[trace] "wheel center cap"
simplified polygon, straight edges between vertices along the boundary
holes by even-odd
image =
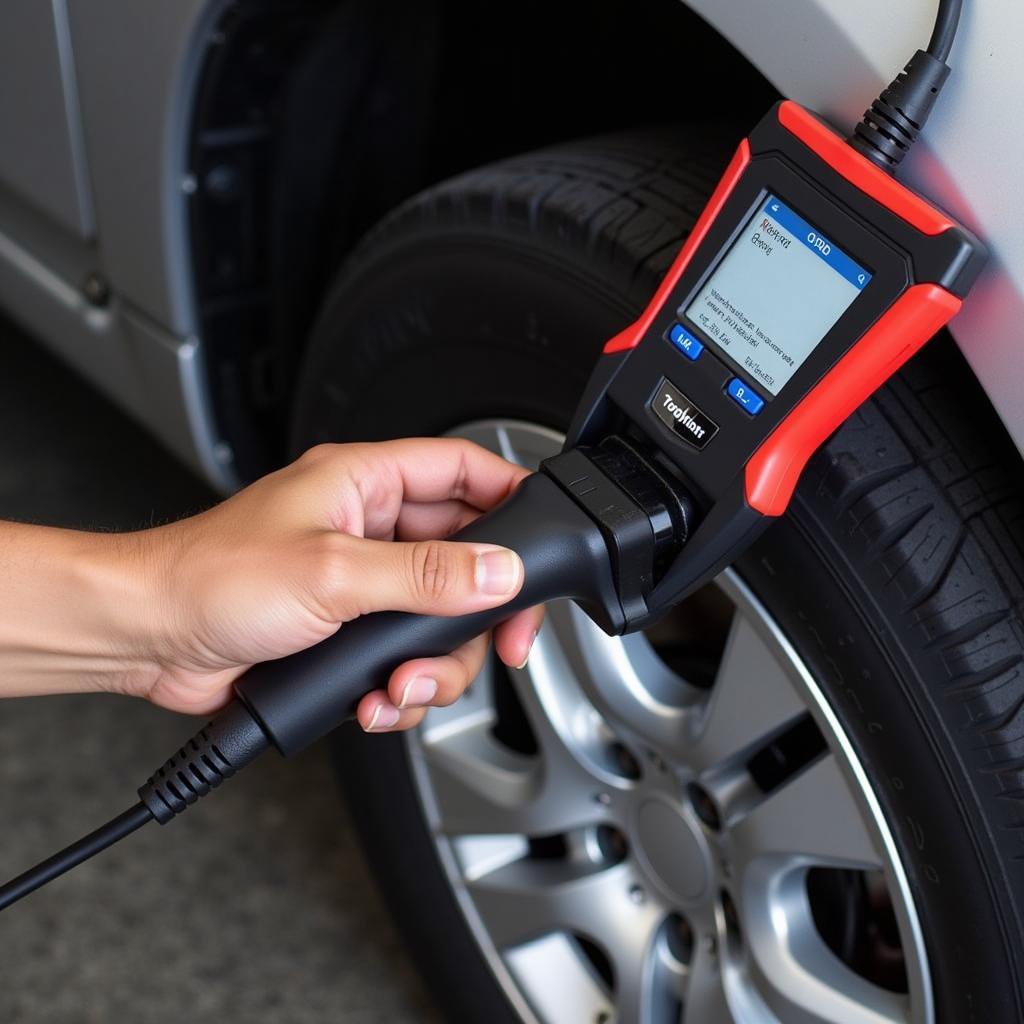
[[[710,867],[707,846],[697,826],[691,824],[680,809],[665,799],[648,798],[640,806],[636,820],[637,836],[637,855],[652,876],[669,897],[691,903],[703,896],[708,887]]]

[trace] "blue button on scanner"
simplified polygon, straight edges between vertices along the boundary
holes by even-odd
[[[762,409],[765,403],[763,399],[758,395],[742,380],[734,377],[729,382],[727,389],[728,395],[747,412],[752,415],[757,415]]]
[[[673,344],[692,361],[698,359],[704,349],[704,345],[691,333],[679,324],[675,324],[671,329],[669,337]]]

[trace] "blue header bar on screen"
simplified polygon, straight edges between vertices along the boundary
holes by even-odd
[[[860,266],[828,239],[823,236],[807,221],[776,197],[769,195],[762,212],[775,221],[785,231],[791,234],[803,244],[814,252],[833,269],[859,290],[864,288],[870,281],[872,276],[866,269]]]

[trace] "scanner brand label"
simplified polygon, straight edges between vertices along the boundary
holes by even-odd
[[[655,414],[673,433],[698,450],[702,450],[718,432],[718,425],[699,409],[700,408],[664,377],[661,381],[649,406]]]

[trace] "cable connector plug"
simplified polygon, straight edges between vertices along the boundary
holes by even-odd
[[[245,766],[269,746],[269,740],[260,725],[242,702],[237,699],[226,707],[191,740],[165,763],[138,791],[141,801],[103,826],[0,887],[0,911],[127,836],[152,820],[164,824]]]
[[[263,730],[242,702],[236,698],[159,768],[137,792],[141,801],[162,826],[232,776],[269,746],[269,741]]]
[[[894,173],[926,123],[940,91],[950,73],[950,68],[941,60],[922,50],[918,50],[902,71],[872,104],[848,140],[850,145],[888,173]]]

